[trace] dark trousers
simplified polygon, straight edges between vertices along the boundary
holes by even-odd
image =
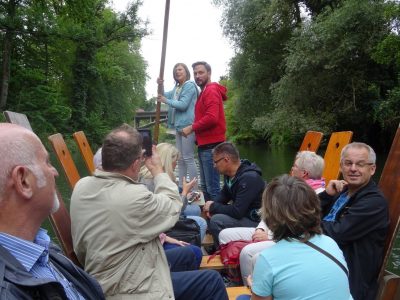
[[[171,275],[175,299],[180,300],[228,300],[228,296],[226,290],[226,288],[220,275],[217,271],[211,270],[203,270],[199,271],[171,272]]]
[[[186,271],[197,270],[199,266],[196,260],[196,256],[192,250],[188,247],[176,247],[178,248],[166,249],[164,250],[165,252],[170,269],[171,272],[177,272]]]

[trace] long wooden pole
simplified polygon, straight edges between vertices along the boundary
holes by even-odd
[[[169,12],[170,6],[170,0],[166,0],[165,10],[164,21],[163,36],[162,45],[161,60],[159,78],[162,80],[164,77],[165,58],[166,54],[167,37],[168,33]],[[157,101],[156,112],[155,124],[154,131],[154,143],[158,143],[159,134],[160,114],[161,103]],[[157,89],[158,94],[162,94],[164,89],[163,87],[163,83],[159,83],[161,84],[158,84],[158,91]]]

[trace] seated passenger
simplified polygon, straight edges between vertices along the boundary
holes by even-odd
[[[252,299],[266,300],[293,299],[326,299],[345,300],[352,299],[349,286],[347,265],[342,252],[334,240],[322,234],[321,223],[321,211],[318,197],[311,187],[298,178],[287,175],[283,175],[272,180],[263,194],[262,218],[273,233],[275,245],[262,251],[257,259],[253,275],[246,278],[252,291]],[[250,299],[250,296],[243,296],[239,299]]]
[[[237,227],[256,227],[260,220],[258,213],[261,205],[261,196],[265,185],[260,168],[247,160],[241,160],[237,149],[231,142],[224,142],[217,145],[213,150],[213,155],[214,165],[220,174],[224,174],[224,184],[222,189],[215,201],[207,201],[204,206],[204,211],[210,216],[209,229],[214,239],[214,249],[210,249],[211,253],[219,246],[218,236],[220,231],[226,228]]]
[[[184,180],[182,183],[182,192],[181,194],[183,203],[182,214],[196,221],[200,228],[201,242],[205,235],[207,228],[207,224],[205,220],[200,216],[201,210],[198,204],[192,203],[188,203],[188,199],[191,195],[191,191],[193,186],[197,184],[197,180],[192,180],[195,178],[191,178],[191,180],[188,185]],[[167,143],[159,143],[156,147],[161,160],[161,163],[165,172],[169,175],[170,178],[174,183],[176,178],[174,172],[177,165],[180,154],[177,148],[171,144]],[[154,181],[150,171],[148,170],[146,166],[142,166],[139,175],[139,180],[147,186],[150,191],[154,192]]]
[[[55,168],[51,165],[48,154],[38,137],[31,131],[17,125],[12,124],[0,123],[0,253],[0,299],[57,299],[68,300],[75,299],[100,300],[105,298],[98,283],[90,276],[62,254],[60,249],[51,242],[46,230],[39,227],[50,214],[57,212],[60,204],[55,189],[55,178],[58,174]]]
[[[201,263],[202,257],[202,252],[200,248],[196,246],[183,241],[176,240],[176,239],[168,236],[164,233],[160,233],[160,240],[166,253],[167,260],[171,271],[184,271],[195,270],[199,269]],[[93,158],[93,162],[96,169],[102,170],[102,148],[99,148],[95,154]],[[183,246],[188,246],[194,255],[190,256],[185,250],[177,251],[168,251],[171,249]],[[193,182],[189,183],[184,182],[184,194],[186,195],[193,185]],[[145,182],[151,187],[152,191],[154,190],[154,186],[153,179],[149,179]],[[206,221],[201,218],[203,223],[206,229]],[[179,267],[175,268],[178,263]],[[146,168],[147,172],[149,170]],[[205,228],[204,231],[205,234]]]
[[[261,221],[256,228],[250,227],[244,227],[230,228],[222,230],[219,236],[219,240],[221,244],[225,244],[231,241],[240,240],[251,240],[255,242],[248,245],[243,248],[240,254],[240,269],[243,282],[245,285],[247,276],[251,274],[258,254],[263,250],[275,244],[272,240],[272,234],[263,221]],[[322,177],[324,166],[324,161],[322,157],[311,151],[302,151],[297,153],[291,171],[291,175],[304,180],[312,187],[317,194],[323,191],[326,183]]]
[[[322,213],[322,226],[324,233],[334,239],[342,250],[348,264],[350,273],[350,286],[352,295],[355,300],[375,300],[379,288],[378,280],[379,273],[384,257],[384,246],[389,224],[389,214],[387,201],[379,188],[372,179],[376,169],[376,155],[374,151],[368,144],[354,142],[347,145],[341,151],[340,168],[344,180],[331,180],[327,186],[326,191],[320,194]]]
[[[74,248],[79,260],[86,270],[98,280],[107,298],[114,299],[156,300],[161,299],[207,299],[224,300],[228,298],[221,276],[214,270],[177,272],[170,272],[166,257],[160,241],[159,234],[171,228],[178,220],[182,205],[177,186],[163,170],[160,159],[154,145],[152,157],[143,157],[141,137],[137,130],[126,124],[114,130],[106,136],[102,148],[102,167],[104,171],[96,170],[93,176],[82,178],[75,186],[71,199],[71,223]],[[140,168],[143,160],[154,178],[154,194],[138,181]]]

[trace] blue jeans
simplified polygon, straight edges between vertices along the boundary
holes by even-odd
[[[221,276],[217,271],[213,270],[198,270],[200,271],[171,272],[171,276],[175,299],[178,300],[228,300],[227,292]]]
[[[204,149],[198,148],[198,154],[200,171],[200,175],[201,187],[204,194],[205,200],[215,200],[220,192],[220,176],[218,172],[214,167],[214,165],[212,153],[212,149]]]
[[[176,131],[176,148],[179,150],[180,154],[178,161],[179,181],[179,187],[183,187],[182,181],[187,179],[186,178],[189,174],[189,181],[196,177],[198,177],[196,164],[195,163],[194,154],[195,140],[195,136],[194,132],[187,137],[183,137],[180,132]],[[193,189],[194,190],[198,190],[197,182]]]

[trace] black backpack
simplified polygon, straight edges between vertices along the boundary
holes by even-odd
[[[165,232],[166,235],[181,241],[184,241],[197,246],[201,247],[200,228],[196,221],[185,216],[180,216],[180,217],[176,224],[169,230]]]

